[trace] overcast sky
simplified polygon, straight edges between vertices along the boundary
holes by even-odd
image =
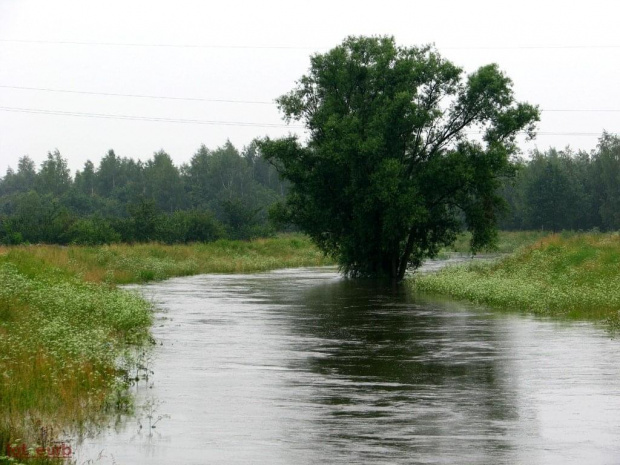
[[[538,105],[544,110],[536,142],[523,145],[524,151],[552,146],[592,150],[601,131],[620,132],[620,36],[617,25],[620,14],[619,1],[560,2],[543,0],[510,2],[490,1],[321,1],[165,1],[107,0],[103,2],[54,0],[0,0],[0,177],[24,155],[29,155],[39,165],[56,147],[68,161],[73,174],[88,158],[96,163],[111,147],[119,155],[147,160],[156,150],[165,149],[178,164],[188,161],[202,143],[213,149],[229,139],[240,148],[259,135],[281,136],[300,129],[285,127],[273,100],[293,87],[295,82],[308,68],[310,54],[334,47],[348,35],[393,35],[400,46],[434,43],[443,55],[469,72],[494,61],[513,79],[517,98]],[[159,99],[96,94],[115,94],[168,97]],[[117,115],[105,119],[93,115]],[[176,121],[145,121],[149,118]],[[138,117],[137,121],[118,116]]]

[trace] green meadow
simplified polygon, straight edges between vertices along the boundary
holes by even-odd
[[[519,248],[514,254],[489,262],[477,262],[449,267],[435,274],[416,274],[408,284],[419,291],[439,294],[499,308],[530,312],[535,314],[569,318],[606,321],[614,328],[620,327],[620,234],[593,233],[589,234],[556,234],[535,240],[533,244]]]
[[[246,273],[281,268],[333,264],[303,235],[285,235],[276,238],[247,241],[222,240],[204,244],[175,245],[149,244],[119,244],[99,246],[61,246],[53,245],[0,247],[0,447],[0,463],[11,463],[6,455],[7,447],[22,444],[45,447],[51,440],[100,423],[110,415],[131,411],[132,404],[126,388],[140,376],[136,361],[151,343],[152,308],[137,294],[118,288],[119,284],[136,283],[202,273]],[[495,251],[505,254],[494,260],[454,266],[433,274],[416,274],[406,283],[417,291],[439,294],[500,308],[558,317],[606,321],[613,327],[620,327],[620,234],[575,234],[549,235],[539,232],[501,233]],[[467,252],[468,235],[463,235],[447,252]]]
[[[547,231],[499,231],[496,243],[486,249],[481,251],[481,253],[496,253],[503,254],[512,253],[521,248],[532,244],[541,239],[550,235],[551,233]],[[470,254],[470,246],[471,234],[467,232],[459,235],[454,243],[450,246],[443,249],[441,254],[452,253]]]
[[[269,239],[262,239],[249,242],[222,240],[208,244],[170,245],[151,244],[98,246],[94,247],[44,245],[2,247],[0,254],[0,462],[12,463],[6,454],[9,446],[47,447],[51,440],[95,424],[105,415],[131,410],[131,400],[126,389],[139,373],[136,364],[138,355],[149,347],[152,316],[150,305],[136,294],[119,288],[116,284],[133,283],[201,273],[237,273],[261,271],[279,268],[331,264],[304,236],[290,235]]]

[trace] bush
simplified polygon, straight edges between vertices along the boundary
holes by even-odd
[[[67,232],[71,243],[85,245],[97,245],[121,242],[121,234],[113,228],[109,221],[99,218],[85,218],[76,220]]]
[[[214,217],[210,212],[193,210],[194,211],[177,211],[170,215],[161,215],[158,219],[154,237],[156,240],[164,242],[168,244],[178,243],[199,242],[212,242],[225,236],[224,228]]]

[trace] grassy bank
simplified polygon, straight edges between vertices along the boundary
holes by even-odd
[[[7,453],[6,446],[19,440],[30,447],[47,446],[69,426],[76,429],[87,425],[101,415],[114,410],[129,407],[124,395],[124,378],[118,369],[117,362],[128,347],[142,345],[148,340],[151,315],[148,304],[136,295],[105,285],[85,282],[46,263],[33,260],[18,260],[9,253],[0,257],[0,425],[0,455]]]
[[[614,327],[620,327],[620,234],[576,234],[572,235],[552,235],[539,240],[534,244],[518,250],[512,255],[491,263],[476,263],[448,268],[434,274],[418,275],[409,282],[418,290],[446,295],[456,298],[503,308],[521,310],[544,315],[562,316],[581,319],[606,320]]]
[[[480,252],[507,253],[511,253],[523,247],[530,245],[543,238],[550,235],[550,232],[540,231],[499,231],[496,245],[488,248]],[[443,252],[470,253],[470,248],[469,244],[471,239],[471,233],[466,232],[458,236],[454,244],[449,247],[444,249]]]
[[[264,271],[279,268],[328,265],[332,263],[313,246],[309,239],[300,235],[286,235],[281,237],[248,241],[221,240],[210,243],[199,243],[187,245],[139,244],[132,245],[120,244],[93,247],[83,246],[56,246],[52,245],[32,246],[18,246],[0,249],[10,261],[44,263],[89,282],[101,282],[123,284],[160,280],[175,276],[183,276],[204,273],[238,273]]]
[[[149,305],[136,295],[117,288],[114,284],[146,281],[207,272],[249,272],[288,267],[320,265],[329,263],[304,236],[292,236],[248,242],[220,241],[214,243],[171,246],[154,244],[89,247],[72,246],[68,247],[46,245],[5,247],[0,249],[0,464],[9,444],[19,441],[30,446],[46,446],[52,438],[99,419],[100,415],[129,407],[124,392],[128,376],[118,366],[131,347],[143,347],[148,340],[151,315]]]

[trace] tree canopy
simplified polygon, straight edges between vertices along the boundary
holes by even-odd
[[[582,151],[575,152],[568,147],[562,150],[551,148],[544,152],[536,150],[532,152],[530,159],[521,161],[517,176],[502,187],[502,194],[510,206],[509,212],[501,218],[499,225],[502,229],[538,229],[554,231],[569,230],[620,230],[620,136],[604,132],[600,138],[598,147],[589,153]]]
[[[510,79],[493,64],[481,67],[467,76],[461,68],[440,56],[433,47],[399,47],[391,37],[349,37],[339,46],[325,53],[312,56],[308,74],[301,77],[294,89],[277,100],[286,121],[303,121],[309,134],[307,142],[302,144],[296,137],[261,141],[260,150],[292,184],[286,202],[278,208],[279,216],[305,230],[322,250],[336,258],[345,272],[352,276],[387,276],[400,281],[408,268],[420,266],[424,258],[435,256],[440,247],[451,243],[463,226],[472,232],[472,248],[476,250],[494,239],[496,216],[503,202],[496,192],[501,178],[515,173],[510,158],[518,152],[516,137],[521,131],[531,138],[540,115],[536,106],[515,101]]]
[[[286,184],[280,180],[274,167],[257,155],[256,144],[252,143],[240,152],[230,143],[212,150],[202,145],[188,164],[176,166],[171,156],[161,149],[144,162],[132,158],[120,157],[111,149],[97,164],[87,160],[83,168],[71,177],[66,160],[58,151],[50,152],[37,171],[34,161],[26,155],[19,160],[18,170],[8,169],[4,178],[0,178],[0,244],[35,243],[39,242],[93,244],[125,242],[159,241],[170,243],[216,240],[220,238],[245,239],[269,235],[275,232],[268,220],[268,208],[286,192]]]

